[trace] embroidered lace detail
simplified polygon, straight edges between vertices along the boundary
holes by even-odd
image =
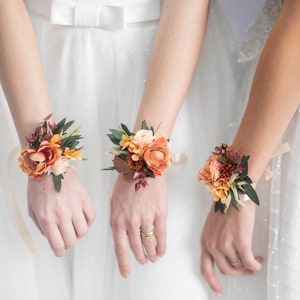
[[[260,14],[249,28],[248,31],[248,38],[244,41],[241,42],[238,46],[238,62],[246,62],[251,60],[257,57],[261,52],[272,28],[274,23],[279,15],[282,8],[283,0],[266,0],[265,6]]]

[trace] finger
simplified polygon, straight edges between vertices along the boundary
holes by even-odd
[[[64,241],[65,249],[71,248],[72,247],[76,244],[77,238],[75,230],[73,226],[72,222],[66,222],[59,224],[58,228],[59,228],[61,235]]]
[[[223,275],[233,275],[238,276],[252,274],[252,271],[242,268],[237,268],[234,266],[232,264],[228,259],[224,253],[218,250],[213,253],[213,258],[220,271]]]
[[[135,257],[135,258],[139,263],[144,264],[147,262],[147,257],[145,254],[141,238],[140,234],[140,230],[136,225],[128,234],[128,236],[130,247]]]
[[[32,209],[29,208],[28,211],[28,213],[30,217],[33,221],[36,226],[40,232],[41,234],[45,236],[45,234],[38,221]]]
[[[156,252],[156,245],[155,231],[152,224],[152,226],[147,226],[145,225],[141,227],[141,238],[146,254],[148,258],[151,262],[156,262],[158,258]]]
[[[232,267],[237,268],[244,268],[244,266],[239,256],[235,256],[238,257],[234,259],[230,258],[227,257],[228,260]]]
[[[161,257],[165,255],[167,246],[166,237],[166,226],[167,218],[164,214],[164,216],[157,216],[157,217],[154,223],[155,232],[156,244],[156,251],[157,255]]]
[[[124,230],[116,231],[118,230],[113,230],[113,236],[115,247],[115,251],[118,263],[119,270],[121,275],[125,278],[129,277],[130,271],[130,266],[128,250],[128,237],[126,231]]]
[[[222,288],[214,270],[214,261],[212,256],[207,252],[203,249],[202,249],[200,262],[200,266],[201,272],[203,276],[213,291],[214,291],[220,296],[222,296]]]
[[[96,217],[96,214],[92,203],[89,198],[85,201],[83,209],[83,211],[88,227],[91,227]]]
[[[234,248],[234,245],[229,245],[231,246],[223,247],[221,251],[227,259],[230,265],[235,268],[244,268],[243,264],[238,254]]]
[[[65,253],[65,246],[64,241],[61,235],[60,231],[56,225],[52,225],[54,226],[44,227],[41,226],[41,227],[48,241],[51,248],[56,256],[60,257],[64,255]]]
[[[77,238],[83,237],[88,231],[88,225],[86,221],[86,219],[82,212],[78,212],[73,215],[72,222],[76,235]]]
[[[255,271],[259,271],[262,267],[263,258],[261,257],[259,257],[255,258],[251,249],[245,249],[242,251],[240,251],[240,257],[245,269],[255,272]]]

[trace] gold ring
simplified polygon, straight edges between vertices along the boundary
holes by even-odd
[[[149,232],[142,232],[144,231],[140,230],[140,235],[142,239],[148,239],[153,237],[155,232],[153,228],[153,230]]]
[[[231,265],[233,266],[237,266],[241,261],[239,257],[237,260],[233,262],[231,260]]]

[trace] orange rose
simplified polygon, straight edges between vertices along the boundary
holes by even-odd
[[[57,148],[57,147],[52,145],[47,141],[43,141],[40,145],[39,149],[37,150],[30,148],[24,148],[18,160],[19,166],[22,170],[32,178],[41,178],[47,170],[48,166],[53,165],[61,156],[62,152],[61,148]]]
[[[162,175],[164,170],[170,166],[172,161],[172,157],[169,148],[169,144],[165,137],[161,136],[159,136],[151,143],[150,143],[143,148],[143,151],[142,156],[148,168],[153,171],[154,175],[156,176],[160,176]]]

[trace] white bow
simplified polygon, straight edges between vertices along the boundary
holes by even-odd
[[[132,0],[122,1],[111,4],[103,5],[80,2],[77,0],[52,0],[50,22],[54,24],[79,27],[100,27],[115,30],[122,30],[126,29],[127,25],[137,23],[158,20],[160,16],[160,0]]]

